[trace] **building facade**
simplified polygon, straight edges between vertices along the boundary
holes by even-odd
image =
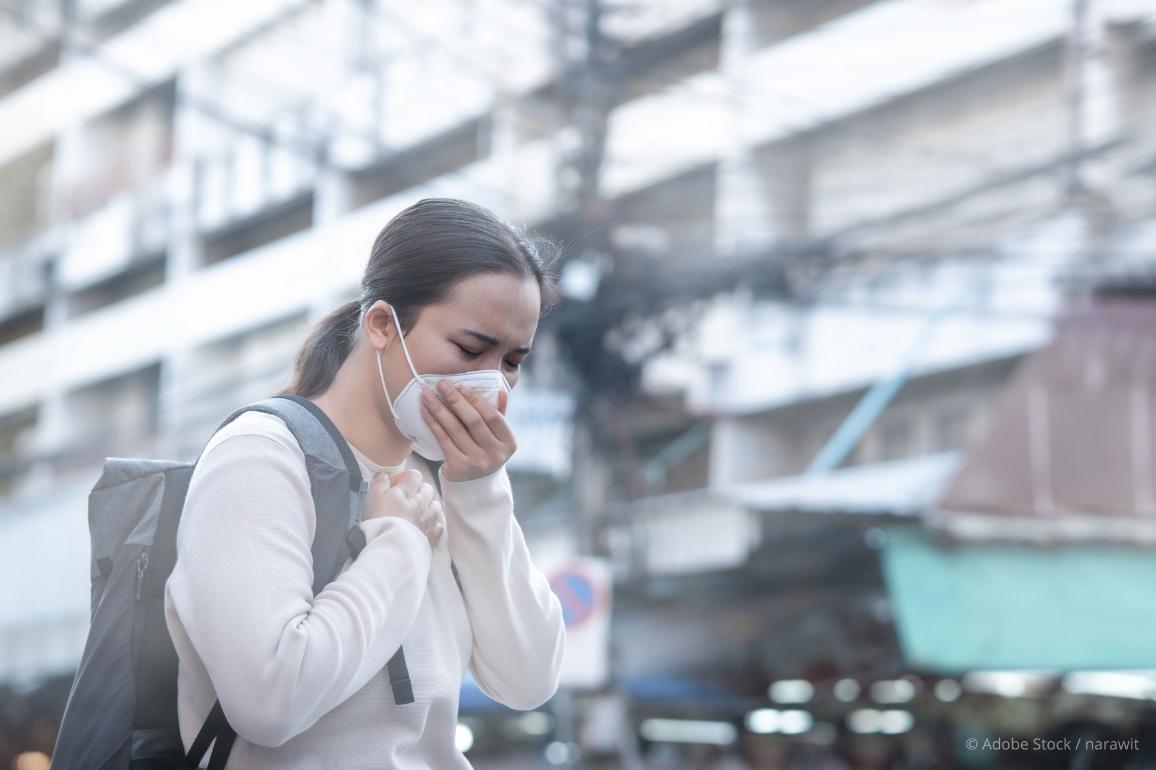
[[[655,628],[675,628],[714,592],[768,596],[790,584],[789,568],[761,574],[775,540],[790,528],[800,543],[830,541],[828,575],[881,518],[921,515],[1019,361],[1047,341],[1056,311],[1100,277],[1146,271],[1156,252],[1156,10],[1144,0],[1092,1],[1081,14],[1066,0],[780,0],[648,2],[602,14],[602,30],[618,65],[604,101],[606,134],[596,191],[610,213],[609,246],[650,271],[704,271],[749,263],[748,280],[670,308],[682,331],[657,354],[638,353],[670,318],[642,318],[615,341],[624,356],[644,356],[638,400],[625,406],[623,453],[597,456],[572,434],[576,415],[563,356],[546,331],[510,409],[521,449],[509,466],[527,501],[518,515],[544,561],[582,549],[571,528],[572,486],[608,480],[606,504],[595,512],[593,549],[612,560],[627,601],[615,632],[621,670],[710,669],[718,648],[700,638],[643,661]],[[106,455],[194,458],[224,414],[281,386],[309,324],[355,293],[373,238],[392,215],[423,196],[465,197],[549,235],[574,186],[572,154],[583,138],[567,110],[567,67],[591,44],[576,9],[537,0],[443,0],[418,4],[357,0],[265,0],[233,5],[227,15],[202,0],[82,0],[58,4],[15,2],[0,15],[0,376],[0,573],[17,598],[0,609],[0,680],[29,680],[68,670],[78,660],[88,626],[87,494]],[[832,586],[832,612],[811,631],[836,647],[858,615],[880,626],[866,635],[887,646],[886,591],[870,564],[858,600]],[[731,647],[747,656],[735,670],[789,673],[805,650],[766,640],[791,614],[737,629]],[[562,277],[575,296],[582,278],[578,258]],[[806,518],[836,507],[846,526]],[[761,270],[779,275],[776,291],[764,291]],[[844,667],[869,664],[831,650]]]

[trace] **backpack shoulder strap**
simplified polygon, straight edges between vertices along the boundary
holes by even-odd
[[[318,518],[312,549],[314,569],[314,594],[318,593],[338,574],[348,555],[356,558],[366,544],[364,532],[358,525],[368,486],[347,442],[328,416],[315,403],[297,394],[287,394],[264,399],[239,408],[222,423],[222,427],[245,411],[255,410],[272,414],[284,420],[298,441],[306,455]],[[403,648],[399,647],[387,666],[396,704],[412,703],[414,699]],[[326,488],[326,479],[318,478],[326,469],[309,462],[310,457],[317,457],[330,467],[345,468],[348,476],[348,489],[342,496],[347,502],[331,498],[341,491]]]
[[[337,574],[344,562],[346,549],[355,559],[365,545],[364,534],[358,524],[368,486],[347,442],[330,419],[315,403],[297,394],[287,394],[268,398],[239,407],[220,424],[218,431],[245,411],[259,411],[277,416],[287,424],[306,456],[315,503],[319,500],[317,488],[325,483],[317,477],[321,470],[308,459],[315,456],[332,467],[345,469],[348,477],[347,505],[340,506],[344,511],[323,510],[329,506],[319,505],[314,539],[311,547],[314,569],[313,591],[315,595]],[[225,719],[218,700],[197,736],[186,760],[196,766],[215,738],[221,750],[214,749],[209,767],[220,768],[227,761],[236,733]],[[403,648],[399,647],[387,664],[395,701],[398,705],[415,702]]]
[[[359,492],[363,478],[360,469],[345,439],[327,415],[312,401],[296,394],[269,397],[243,406],[229,415],[217,429],[218,431],[246,411],[258,411],[275,415],[285,421],[305,453],[326,460],[336,467],[344,467],[349,475],[351,492]]]
[[[358,525],[368,485],[344,437],[326,414],[314,402],[295,394],[272,397],[248,404],[236,410],[222,424],[221,428],[246,411],[257,411],[277,416],[285,422],[305,454],[317,516],[312,552],[314,571],[313,593],[318,593],[338,574],[347,557],[356,558],[365,544],[364,533]],[[334,469],[345,469],[344,480],[334,475]]]

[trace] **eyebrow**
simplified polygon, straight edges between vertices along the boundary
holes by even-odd
[[[483,333],[466,329],[462,329],[462,333],[469,335],[492,346],[498,346],[499,340]],[[512,352],[526,354],[531,352],[531,347],[522,347],[511,350]]]

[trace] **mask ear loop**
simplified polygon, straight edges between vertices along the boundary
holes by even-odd
[[[430,387],[426,380],[417,371],[410,357],[407,345],[394,309],[391,303],[386,303],[391,312],[391,316],[398,331],[405,357],[413,375],[420,385],[426,388]],[[504,387],[508,395],[513,391],[504,372],[499,372],[502,378]],[[379,357],[378,365],[380,370],[381,366]]]
[[[385,381],[381,358],[382,351],[375,352],[375,357],[378,369],[382,387],[386,397],[386,403],[394,419],[396,425],[400,425],[400,419],[393,405],[393,397],[388,393],[388,388]],[[419,379],[410,359],[404,343],[404,338],[402,337],[403,350],[406,356],[407,362],[414,371],[415,378]],[[385,303],[390,309],[395,324],[401,337],[401,330],[395,316],[393,306],[389,303]]]
[[[386,397],[387,406],[393,416],[396,425],[400,424],[399,418],[393,404],[393,399],[390,395],[385,381],[381,360],[381,351],[377,351],[375,357],[377,364],[382,387]]]
[[[404,354],[408,364],[415,379],[424,387],[428,387],[427,383],[417,371],[410,356],[397,316],[392,304],[386,303],[391,312],[391,316],[398,331],[399,337],[402,344]]]

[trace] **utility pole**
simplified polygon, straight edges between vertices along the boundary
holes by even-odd
[[[1089,258],[1103,264],[1110,238],[1114,215],[1110,194],[1111,180],[1110,162],[1096,153],[1102,144],[1112,137],[1118,126],[1118,114],[1102,10],[1096,0],[1071,0],[1070,26],[1068,30],[1064,77],[1068,116],[1069,159],[1065,169],[1063,197],[1075,214],[1078,232],[1074,251],[1075,269],[1086,270],[1097,265],[1087,263]]]
[[[1076,203],[1083,194],[1086,186],[1082,176],[1083,160],[1081,154],[1086,147],[1085,133],[1086,121],[1084,113],[1086,94],[1085,74],[1089,37],[1087,28],[1090,0],[1072,0],[1070,23],[1068,34],[1065,64],[1065,84],[1068,108],[1068,129],[1070,157],[1065,176],[1065,194],[1070,202]]]
[[[556,227],[564,244],[573,244],[573,253],[566,254],[567,263],[580,263],[604,276],[613,274],[616,266],[609,238],[609,212],[601,194],[601,173],[605,151],[607,117],[611,104],[605,73],[610,64],[602,29],[602,0],[585,0],[582,4],[561,2],[554,5],[559,97],[568,119],[570,142],[565,148],[556,173],[562,214]],[[575,437],[576,541],[579,554],[596,551],[596,520],[605,506],[605,491],[608,487],[610,446],[600,425],[604,422],[604,393],[621,374],[604,340],[614,321],[605,311],[607,282],[603,280],[589,300],[569,299],[570,308],[559,313],[557,336],[578,382],[575,415]]]
[[[567,116],[569,142],[555,172],[561,212],[555,228],[565,244],[573,245],[566,258],[603,277],[591,297],[568,299],[568,307],[554,317],[556,336],[577,381],[573,447],[576,551],[580,556],[599,553],[598,535],[613,479],[613,469],[623,441],[630,442],[613,407],[635,384],[638,372],[607,346],[607,335],[621,320],[621,304],[605,277],[618,275],[621,267],[610,238],[610,212],[601,192],[601,176],[605,156],[608,116],[615,99],[611,86],[617,58],[603,33],[603,0],[574,1],[553,4],[559,100]],[[563,686],[553,700],[558,720],[558,740],[579,746],[578,728],[581,702],[576,691]],[[624,718],[620,727],[619,758],[623,768],[642,768],[632,719]],[[629,701],[618,682],[611,634],[607,693],[622,700],[625,715],[629,713]],[[589,766],[579,757],[576,767]]]

